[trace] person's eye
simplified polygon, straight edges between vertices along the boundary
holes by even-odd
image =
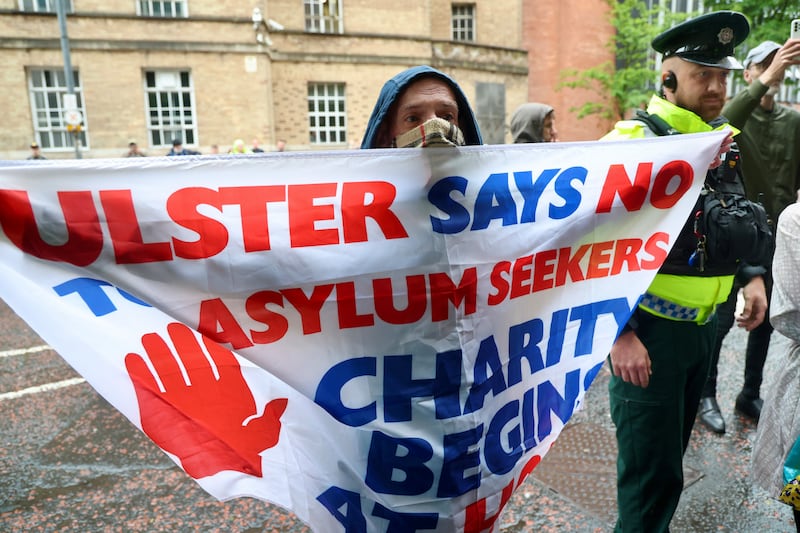
[[[414,124],[419,122],[419,117],[415,115],[409,115],[404,118],[404,123]]]

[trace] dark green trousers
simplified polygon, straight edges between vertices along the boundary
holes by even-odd
[[[669,531],[669,524],[678,504],[683,487],[682,459],[690,438],[703,387],[709,371],[716,326],[716,316],[706,325],[662,319],[640,312],[643,316],[636,333],[647,349],[651,358],[652,374],[647,388],[634,386],[612,375],[609,387],[611,416],[615,425],[618,448],[617,472],[618,519],[615,531],[627,533],[656,533]]]

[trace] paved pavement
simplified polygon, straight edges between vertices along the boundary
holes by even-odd
[[[292,514],[265,503],[245,498],[219,503],[202,490],[123,417],[110,406],[0,301],[0,531],[59,531],[64,532],[114,531],[188,531],[309,532]],[[614,464],[615,447],[607,400],[608,371],[603,370],[588,393],[584,409],[576,413],[548,455],[508,503],[498,527],[500,532],[610,532],[615,515]],[[689,482],[671,528],[677,533],[734,532],[794,532],[789,509],[748,484],[747,475],[755,425],[733,413],[734,398],[741,384],[745,335],[737,330],[727,337],[720,362],[719,399],[729,430],[719,437],[697,426],[685,462]],[[786,342],[775,334],[767,366],[767,379],[779,369],[776,353]]]

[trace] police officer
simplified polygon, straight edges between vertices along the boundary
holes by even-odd
[[[737,261],[698,265],[696,259],[704,250],[689,218],[667,258],[612,348],[610,355],[612,375],[609,387],[611,415],[615,424],[618,447],[617,472],[618,518],[615,531],[652,533],[667,531],[681,494],[683,485],[682,459],[689,441],[703,386],[709,371],[716,326],[715,307],[727,299],[737,268]],[[730,126],[716,123],[725,102],[727,78],[730,70],[743,68],[733,56],[734,48],[749,34],[749,23],[743,14],[721,10],[697,17],[664,31],[653,40],[652,47],[663,56],[661,77],[662,95],[653,95],[647,108],[648,121],[636,120],[620,121],[604,139],[636,138],[664,134],[706,132]],[[746,302],[743,320],[753,327],[763,321],[766,305],[763,278],[758,274],[744,286]]]
[[[748,86],[727,102],[722,114],[743,131],[735,139],[741,149],[743,174],[749,199],[762,201],[773,221],[777,221],[783,209],[797,201],[797,192],[800,187],[800,112],[789,106],[781,105],[775,100],[787,70],[793,65],[800,65],[800,39],[789,39],[783,46],[773,41],[765,41],[749,51],[744,61],[743,77]],[[772,330],[768,312],[763,324],[749,332],[745,353],[744,383],[735,401],[735,411],[758,422],[763,401],[760,396],[764,366],[769,348]],[[735,321],[735,309],[739,287],[735,284],[728,300],[718,308],[719,322],[711,369],[701,401],[698,417],[701,423],[716,433],[725,433],[725,422],[716,399],[718,361],[723,340]],[[765,279],[768,297],[771,291],[771,276],[769,271]]]

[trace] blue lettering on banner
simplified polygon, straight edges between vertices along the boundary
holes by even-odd
[[[564,199],[564,205],[558,206],[551,203],[549,207],[549,217],[556,220],[565,219],[576,211],[581,201],[581,193],[573,187],[573,181],[577,180],[581,184],[585,183],[588,172],[586,168],[580,167],[572,167],[565,170],[556,178],[555,187],[556,195]]]
[[[434,459],[434,445],[421,437],[391,434],[384,430],[372,432],[367,462],[365,484],[377,493],[400,495],[420,495],[435,489],[438,497],[446,498],[458,496],[480,487],[483,468],[498,476],[511,472],[527,452],[535,447],[552,433],[552,415],[565,424],[573,413],[581,390],[586,390],[602,366],[600,362],[587,371],[575,369],[565,373],[562,380],[537,383],[480,420],[476,419],[475,427],[442,435],[442,457]],[[487,397],[497,397],[509,388],[523,382],[523,377],[560,363],[566,354],[574,358],[590,354],[599,316],[611,314],[620,327],[631,313],[626,298],[616,298],[555,311],[550,322],[550,336],[545,338],[544,321],[537,318],[509,327],[507,363],[505,367],[494,336],[485,337],[480,343],[473,367],[472,384],[462,405],[458,403],[463,363],[461,349],[436,354],[434,377],[426,379],[412,379],[413,356],[409,354],[384,356],[383,383],[383,423],[412,422],[414,401],[433,398],[436,419],[449,419],[484,409]],[[378,402],[373,401],[364,406],[346,406],[341,392],[348,383],[358,382],[374,391],[377,387],[369,381],[377,380],[377,357],[362,357],[340,362],[329,369],[320,381],[314,400],[341,423],[357,427],[376,421],[380,417]],[[572,354],[563,353],[566,329],[569,322],[577,322],[575,347]],[[435,460],[442,462],[437,468],[431,463]]]
[[[462,205],[454,196],[464,199],[470,182],[466,178],[459,176],[446,177],[433,184],[428,194],[429,202],[445,214],[446,218],[430,216],[433,231],[443,234],[451,234],[460,233],[470,227],[470,231],[486,230],[493,220],[500,220],[503,226],[534,222],[537,208],[543,192],[548,185],[553,181],[555,203],[551,202],[548,207],[548,216],[553,219],[564,219],[576,211],[581,201],[581,193],[574,182],[584,184],[589,172],[583,167],[572,167],[565,169],[545,169],[534,182],[532,171],[519,171],[513,173],[513,190],[507,173],[493,173],[482,183],[476,195],[471,213],[469,206]],[[523,203],[519,215],[517,203],[513,196],[515,191],[522,196]]]
[[[481,424],[476,427],[457,433],[446,434],[443,439],[444,449],[442,469],[437,493],[437,497],[450,498],[463,494],[480,486],[480,473],[478,469],[480,465],[480,453],[476,448],[479,443],[483,433],[483,425]],[[466,474],[467,471],[473,471],[470,475]]]
[[[361,508],[360,494],[337,487],[331,487],[316,498],[344,527],[344,531],[348,533],[367,533],[366,521]]]
[[[433,448],[425,439],[413,437],[395,437],[374,430],[367,461],[369,466],[365,480],[366,485],[379,493],[402,495],[414,495],[423,493],[431,487],[433,483],[434,473],[424,464],[433,457]],[[401,476],[394,476],[398,471]]]
[[[58,295],[63,297],[76,292],[94,315],[98,317],[106,315],[117,310],[111,298],[102,287],[112,287],[127,301],[143,306],[150,307],[149,304],[120,289],[105,281],[89,278],[76,278],[52,287]]]
[[[360,494],[336,486],[328,488],[316,498],[344,528],[344,533],[368,533],[367,522],[362,510]],[[417,531],[432,530],[436,528],[438,523],[438,513],[400,513],[375,502],[372,511],[372,516],[386,520],[387,524],[385,529],[386,533],[413,533]]]

